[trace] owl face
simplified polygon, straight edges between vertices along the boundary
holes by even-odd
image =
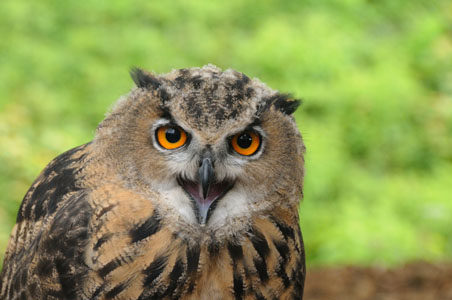
[[[223,72],[210,64],[202,68],[177,70],[165,75],[157,76],[138,70],[132,71],[132,76],[137,86],[129,95],[120,100],[109,116],[100,124],[95,141],[109,154],[111,165],[131,188],[145,195],[166,213],[187,226],[212,229],[223,228],[239,220],[247,220],[254,214],[262,214],[278,205],[293,205],[302,197],[303,160],[304,146],[292,115],[299,102],[270,89],[256,79],[252,80],[240,73],[230,70]]]

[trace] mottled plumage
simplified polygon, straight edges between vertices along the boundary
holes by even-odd
[[[222,71],[211,65],[200,68],[177,70],[161,76],[134,69],[131,74],[137,86],[120,100],[99,126],[93,141],[62,154],[48,165],[29,189],[21,205],[6,253],[0,284],[0,299],[296,299],[302,299],[305,271],[304,247],[299,226],[298,206],[302,193],[305,148],[292,115],[299,101],[272,90],[259,81],[232,70]]]

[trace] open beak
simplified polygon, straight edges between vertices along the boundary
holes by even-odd
[[[210,157],[206,157],[202,159],[198,172],[198,181],[196,182],[189,181],[179,178],[178,181],[181,186],[195,203],[197,216],[199,224],[204,225],[206,224],[211,214],[218,202],[220,198],[224,196],[229,190],[232,187],[233,183],[229,181],[223,181],[219,182],[215,181],[215,174],[213,165]]]

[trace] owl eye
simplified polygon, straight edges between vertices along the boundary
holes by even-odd
[[[157,140],[161,147],[170,150],[178,148],[182,146],[186,143],[187,139],[187,135],[184,130],[177,126],[172,126],[168,125],[166,126],[162,126],[157,129],[156,134]]]
[[[231,145],[235,152],[241,155],[245,156],[249,156],[254,154],[259,148],[261,142],[260,135],[256,132],[249,130],[245,131],[237,134],[232,137],[231,141]]]

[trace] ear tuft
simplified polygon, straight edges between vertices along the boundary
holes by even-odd
[[[301,103],[301,100],[292,98],[290,95],[284,94],[277,94],[279,95],[274,96],[273,103],[274,108],[288,115],[290,115],[294,113],[297,109]]]
[[[146,72],[141,69],[137,68],[133,68],[130,70],[130,74],[133,80],[137,87],[141,88],[145,88],[156,89],[160,87],[161,83],[155,76],[150,73]]]

